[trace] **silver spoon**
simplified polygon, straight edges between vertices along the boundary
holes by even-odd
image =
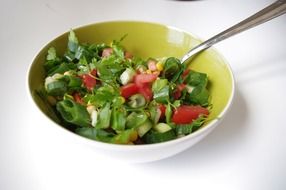
[[[225,39],[256,26],[268,21],[285,13],[286,13],[286,0],[279,0],[277,1],[258,12],[244,20],[233,26],[220,33],[209,39],[203,42],[186,53],[181,59],[181,63],[185,63],[190,60],[196,55],[200,52]]]

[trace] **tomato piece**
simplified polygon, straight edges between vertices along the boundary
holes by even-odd
[[[147,101],[151,100],[153,98],[153,94],[151,88],[151,83],[157,79],[158,75],[159,74],[138,74],[134,76],[134,82],[138,88],[139,89],[139,93],[143,95]]]
[[[96,81],[95,76],[94,76],[90,74],[83,74],[82,77],[83,83],[86,88],[91,91],[92,91],[96,84]]]
[[[166,107],[165,105],[161,104],[160,103],[159,108],[161,112],[160,119],[164,118],[165,117]]]
[[[208,115],[209,113],[208,109],[201,106],[193,106],[183,105],[179,107],[174,111],[172,118],[172,121],[177,124],[188,124],[192,122],[192,121],[196,119],[201,115]]]
[[[120,88],[121,97],[122,95],[124,98],[128,98],[133,95],[139,92],[139,88],[135,85],[137,84],[131,83],[128,84],[123,86]]]
[[[182,84],[184,83],[177,85],[177,89],[180,91],[183,91],[185,89],[186,85],[187,84]]]
[[[96,68],[95,70],[94,68],[90,73],[91,75],[96,76],[97,72]]]
[[[113,49],[111,48],[105,48],[104,50],[103,48],[102,57],[107,57],[109,56],[113,53]]]
[[[75,101],[76,102],[80,104],[84,104],[83,100],[79,93],[78,94],[77,92],[73,94],[73,97]]]
[[[140,87],[139,85],[139,93],[143,95],[147,101],[148,101],[152,100],[153,96],[152,90],[150,85],[147,83],[143,84],[142,83]]]
[[[174,93],[173,94],[174,99],[177,100],[181,97],[181,91],[180,91],[176,89]]]
[[[148,68],[148,69],[152,71],[156,71],[157,69],[156,65],[156,61],[152,59],[151,59],[147,62]]]
[[[143,86],[145,84],[143,83],[148,83],[152,82],[156,80],[158,76],[158,74],[137,74],[136,76],[135,74],[134,80],[135,84],[139,87],[139,86]]]

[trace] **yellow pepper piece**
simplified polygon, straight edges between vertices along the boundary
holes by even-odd
[[[163,64],[160,62],[159,61],[156,65],[156,67],[158,71],[162,71],[163,69]]]
[[[147,75],[148,74],[152,74],[152,71],[148,69],[149,70],[146,70]]]

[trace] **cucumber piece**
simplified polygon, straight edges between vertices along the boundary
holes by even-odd
[[[146,120],[143,124],[138,127],[137,130],[139,136],[142,137],[152,128],[152,122],[151,124],[150,120]]]
[[[164,133],[172,129],[168,124],[164,123],[159,123],[153,127],[154,130],[160,133]]]

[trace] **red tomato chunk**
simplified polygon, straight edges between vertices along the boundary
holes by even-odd
[[[183,105],[179,107],[174,111],[174,113],[172,117],[172,121],[177,124],[187,124],[191,123],[191,122],[199,117],[199,116],[204,115],[208,115],[209,113],[208,109],[201,106],[191,106]]]
[[[96,84],[96,81],[95,76],[94,76],[91,74],[83,74],[82,77],[83,83],[86,88],[90,91],[92,91]]]
[[[126,85],[125,85],[121,87],[120,92],[121,92],[121,96],[125,97],[123,98],[128,98],[133,95],[138,93],[139,92],[139,88],[135,85],[137,84],[131,83]]]

